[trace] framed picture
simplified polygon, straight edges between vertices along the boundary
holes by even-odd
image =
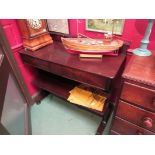
[[[69,34],[69,26],[68,19],[47,19],[47,23],[49,31],[51,31],[65,34]]]
[[[90,31],[101,32],[105,33],[109,32],[113,32],[113,34],[121,35],[123,31],[124,23],[125,20],[123,19],[86,19],[86,30]]]

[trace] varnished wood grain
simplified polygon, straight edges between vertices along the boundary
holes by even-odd
[[[45,34],[43,35],[36,37],[38,38],[27,39],[23,39],[23,46],[26,48],[32,50],[30,51],[35,51],[40,48],[52,43],[53,43],[53,41],[50,36],[49,34]]]
[[[118,119],[115,119],[112,126],[112,130],[116,131],[120,134],[130,134],[135,133],[136,129],[138,130],[139,129],[144,128],[152,132],[155,132],[155,54],[150,55],[152,56],[146,57],[142,57],[133,55],[130,61],[123,74],[122,84],[122,88],[120,98],[117,104],[118,104],[116,112],[116,116],[125,121],[118,121]],[[138,134],[148,134],[148,132],[143,132],[141,133],[141,129],[138,133]],[[129,125],[131,122],[132,126]]]
[[[38,87],[51,93],[57,96],[63,98],[61,99],[67,100],[67,99],[69,96],[69,91],[70,91],[76,86],[80,85],[81,84],[74,81],[63,78],[59,76],[57,76],[53,74],[51,74],[41,71],[41,74],[45,76],[38,76],[38,77],[34,82],[33,80],[33,84],[34,84]],[[101,112],[96,110],[85,107],[83,108],[87,109],[87,110],[97,114],[100,116],[102,116],[106,113],[104,112],[107,111],[108,107],[108,103],[107,100],[104,104],[103,112],[102,110]],[[108,98],[108,94],[106,93],[104,93],[107,98]],[[80,106],[80,107],[82,106],[78,105],[76,106]]]
[[[42,21],[41,19],[42,25],[40,29],[34,29],[30,27],[28,21],[25,19],[19,19],[17,20],[20,30],[21,30],[22,38],[28,39],[30,38],[34,38],[38,36],[39,35],[43,35],[48,33],[46,29],[47,27],[47,22],[46,24],[45,20],[42,19]]]
[[[130,61],[127,68],[125,70],[123,76],[124,78],[128,79],[145,84],[155,87],[155,54],[151,54],[153,55],[146,57],[142,57],[134,55],[133,56]]]
[[[120,118],[119,117],[115,117],[114,126],[113,124],[112,132],[113,130],[115,134],[116,133],[118,133],[124,135],[154,135],[155,133],[152,132],[136,125]],[[112,134],[113,134],[113,132],[111,133]]]
[[[71,67],[69,68],[83,71],[101,76],[106,77],[113,79],[117,74],[117,73],[119,70],[122,63],[124,62],[125,58],[125,54],[120,54],[118,57],[106,56],[103,57],[102,61],[93,60],[87,61],[89,60],[80,60],[78,56],[77,55],[69,54],[65,49],[62,44],[63,43],[57,42],[55,42],[51,45],[49,45],[34,52],[28,51],[30,50],[25,51],[24,49],[20,51],[21,55],[23,56],[23,55],[32,57],[34,59],[38,59],[51,63],[59,64],[59,65]]]
[[[149,130],[153,132],[155,132],[155,113],[153,113],[149,111],[143,109],[128,103],[120,100],[118,104],[118,108],[116,113],[116,117],[117,116],[125,120],[130,121],[130,122],[135,124],[139,126]],[[147,128],[144,124],[144,118],[145,118],[147,117],[151,118],[153,122],[152,121],[152,126],[151,128]]]
[[[26,48],[32,50],[30,51],[34,51],[42,47],[52,43],[53,41],[50,35],[47,30],[47,24],[45,20],[41,19],[41,27],[39,29],[35,29],[30,26],[28,20],[26,19],[21,19],[17,20],[21,33],[21,36],[23,40],[23,46]]]
[[[104,56],[102,60],[100,61],[92,59],[93,60],[83,60],[79,59],[78,55],[73,55],[68,53],[64,48],[61,42],[54,42],[53,44],[45,47],[34,52],[22,50],[20,52],[24,61],[31,65],[47,71],[61,76],[91,85],[105,90],[109,90],[110,88],[110,84],[111,80],[115,79],[121,66],[123,66],[123,62],[125,61],[125,56],[123,53],[118,56],[119,57]],[[123,46],[122,49],[124,48]]]
[[[155,112],[155,107],[154,103],[155,99],[155,87],[154,89],[150,89],[146,87],[144,87],[134,84],[132,84],[128,82],[124,82],[122,91],[121,95],[121,99],[122,99],[129,102],[136,104],[149,109],[150,110]]]

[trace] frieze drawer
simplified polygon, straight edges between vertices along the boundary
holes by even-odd
[[[66,78],[74,80],[78,82],[90,85],[104,90],[109,91],[110,87],[111,80],[108,78],[95,74],[94,74],[87,72],[81,71],[83,70],[74,69],[67,67],[64,66],[60,64],[52,63],[53,62],[47,63],[46,61],[38,59],[34,59],[33,57],[29,56],[27,56],[23,55],[23,60],[30,65],[34,66],[38,68],[49,72]]]

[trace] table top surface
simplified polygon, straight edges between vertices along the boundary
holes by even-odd
[[[107,77],[113,79],[117,74],[121,66],[125,59],[125,54],[119,54],[119,56],[103,56],[103,58],[101,59],[79,58],[79,56],[77,55],[72,54],[68,53],[61,42],[54,42],[53,44],[46,46],[34,52],[27,50],[23,49],[19,51],[22,55],[26,56],[30,56],[34,58],[35,59],[39,59],[47,62],[48,63],[53,63],[62,65],[70,68],[79,70],[102,76]]]
[[[155,51],[153,51],[151,56],[144,57],[140,56],[133,55],[130,61],[123,74],[123,77],[127,79],[143,83],[149,85],[154,86],[155,88]]]

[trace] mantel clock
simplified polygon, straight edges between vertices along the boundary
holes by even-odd
[[[40,19],[20,19],[19,21],[18,19],[18,24],[20,28],[23,41],[23,46],[28,49],[34,51],[42,47],[52,43],[53,41],[48,31],[47,30],[47,25],[46,20]]]

